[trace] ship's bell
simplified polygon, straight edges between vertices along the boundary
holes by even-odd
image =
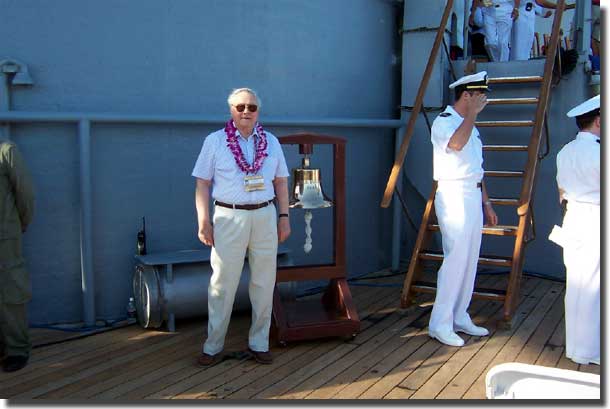
[[[289,205],[290,208],[298,208],[309,209],[326,208],[332,206],[332,201],[326,197],[322,190],[321,182],[320,169],[309,167],[309,158],[306,156],[303,160],[303,164],[301,168],[297,168],[293,169],[293,183],[292,196]]]

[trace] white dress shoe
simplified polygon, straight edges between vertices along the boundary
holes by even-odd
[[[461,332],[474,336],[485,336],[489,335],[489,331],[485,328],[474,325],[471,321],[471,323],[464,325],[462,325],[454,324],[454,328],[456,332]]]
[[[464,345],[464,340],[460,337],[453,331],[442,332],[438,332],[430,330],[429,332],[429,336],[437,340],[446,345],[460,347]]]

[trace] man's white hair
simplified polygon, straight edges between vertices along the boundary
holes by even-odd
[[[232,102],[233,100],[237,95],[241,93],[246,92],[252,95],[256,100],[259,107],[259,109],[262,105],[262,103],[256,92],[252,89],[243,87],[245,88],[238,88],[233,90],[229,95],[227,99],[227,102],[230,108],[232,106]]]

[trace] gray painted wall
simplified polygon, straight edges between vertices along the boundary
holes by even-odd
[[[296,1],[288,0],[191,1],[185,0],[75,1],[0,0],[0,57],[13,57],[27,64],[36,85],[13,90],[13,111],[103,112],[227,116],[226,96],[233,87],[250,86],[260,93],[263,103],[261,122],[267,117],[288,119],[345,118],[394,118],[398,117],[400,69],[396,56],[400,53],[397,21],[403,9],[395,2],[379,0]],[[124,317],[130,286],[136,235],[142,216],[146,216],[149,252],[198,248],[193,192],[195,180],[189,175],[205,135],[221,126],[123,124],[92,124],[93,236],[96,309],[99,320]],[[12,126],[13,139],[19,144],[34,176],[37,189],[36,217],[25,238],[25,251],[34,284],[29,318],[32,324],[75,322],[82,320],[79,226],[79,151],[76,125],[24,123]],[[378,207],[393,156],[393,130],[362,128],[269,128],[278,136],[304,130],[347,137],[348,264],[350,277],[389,266],[391,213]],[[287,243],[297,263],[316,263],[330,258],[330,212],[316,211],[313,223],[314,250],[310,256],[303,255],[304,227],[301,213],[294,211],[293,235]],[[316,149],[311,163],[322,168],[325,189],[332,197],[330,150]],[[300,164],[296,148],[286,150],[290,168]]]

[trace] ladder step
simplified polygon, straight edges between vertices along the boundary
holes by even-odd
[[[488,105],[506,105],[527,104],[537,104],[540,98],[534,97],[529,97],[527,98],[499,98],[487,99]]]
[[[483,145],[483,151],[512,151],[510,152],[517,151],[527,151],[529,146],[525,145]]]
[[[518,198],[489,198],[493,205],[497,205],[518,206],[520,201]]]
[[[494,226],[483,226],[482,233],[487,235],[508,236],[516,236],[518,230],[518,226],[500,225]]]
[[[523,177],[525,172],[523,171],[484,171],[484,175],[487,177],[499,177],[506,178]]]
[[[478,263],[480,265],[486,265],[502,267],[512,267],[512,258],[503,257],[486,255],[480,255]],[[444,257],[442,253],[430,251],[426,251],[419,254],[420,259],[425,260],[440,262],[442,262]]]
[[[530,120],[520,120],[516,121],[478,121],[474,123],[478,127],[530,127],[534,126],[534,121]]]
[[[517,226],[501,225],[494,226],[484,226],[482,230],[482,234],[490,235],[507,236],[516,236],[518,228]],[[428,224],[428,230],[430,231],[437,232],[441,230],[438,224]]]
[[[475,287],[473,293],[473,298],[485,299],[499,301],[503,301],[505,298],[505,291],[501,290],[485,288]],[[429,293],[433,294],[436,293],[436,283],[431,282],[417,281],[410,287],[413,292]]]
[[[513,77],[504,77],[488,78],[488,84],[504,84],[525,83],[529,83],[542,82],[543,77],[539,76],[517,76]]]

